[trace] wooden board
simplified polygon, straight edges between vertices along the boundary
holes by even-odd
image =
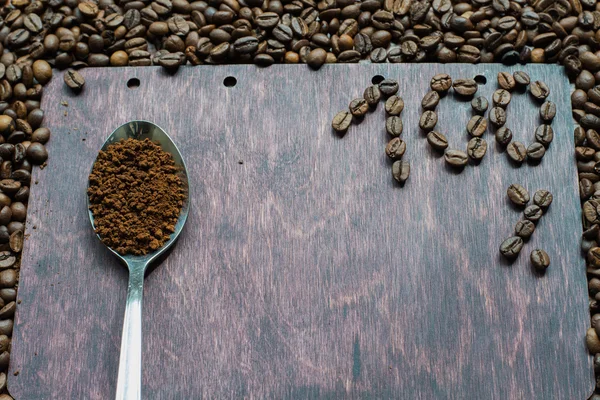
[[[82,71],[87,83],[79,97],[66,90],[59,75],[45,90],[46,125],[52,130],[49,167],[35,171],[27,232],[30,236],[24,251],[8,388],[17,399],[109,399],[114,395],[127,276],[125,270],[94,236],[87,217],[85,193],[87,177],[98,149],[114,128],[131,119],[148,119],[165,128],[178,144],[190,169],[192,208],[186,228],[170,256],[147,277],[144,305],[144,399],[255,398],[551,399],[584,399],[593,391],[593,370],[583,340],[589,321],[584,263],[578,247],[581,224],[573,146],[568,83],[559,66],[526,66],[532,78],[548,82],[559,111],[553,125],[556,137],[541,165],[515,168],[498,148],[491,132],[484,134],[490,148],[481,165],[453,173],[430,148],[418,127],[420,102],[434,73],[446,72],[456,79],[484,75],[488,82],[479,91],[491,100],[498,70],[516,70],[498,65],[328,65],[316,73],[303,66],[274,66],[267,69],[245,66],[183,68],[173,77],[156,68],[95,69]],[[399,79],[406,106],[402,116],[412,173],[403,189],[394,184],[384,150],[386,140],[383,105],[341,139],[332,132],[329,121],[368,85],[376,74]],[[507,204],[506,188],[517,181],[532,192],[539,188],[551,189],[556,199],[518,260],[511,265],[500,258],[497,246],[510,234],[521,213]],[[469,104],[444,98],[439,107],[439,129],[447,134],[453,147],[466,148]],[[537,108],[526,95],[516,95],[508,110],[509,125],[518,140],[531,144],[538,119]],[[529,263],[529,252],[543,246],[553,261],[546,276],[535,275]],[[141,81],[137,89],[126,86],[131,77]],[[222,84],[228,76],[238,79],[234,87]]]

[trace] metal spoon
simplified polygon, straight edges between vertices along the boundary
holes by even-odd
[[[122,125],[111,134],[102,146],[102,150],[106,150],[109,145],[122,139],[133,138],[142,140],[147,138],[159,143],[162,149],[172,155],[176,166],[180,167],[180,176],[183,182],[185,190],[188,194],[175,228],[175,231],[167,242],[159,249],[143,256],[121,255],[114,250],[108,247],[129,269],[129,280],[122,336],[116,396],[116,400],[141,400],[142,316],[142,304],[144,275],[147,267],[170,247],[177,239],[187,219],[190,206],[189,197],[189,186],[186,166],[178,149],[166,132],[151,122],[135,120]],[[88,199],[88,209],[90,222],[94,228],[94,218],[89,208],[89,196]]]

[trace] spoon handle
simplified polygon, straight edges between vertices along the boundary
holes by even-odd
[[[142,341],[142,305],[144,274],[144,270],[139,268],[130,268],[129,280],[121,344],[118,377],[116,395],[116,400],[141,400],[141,375]]]

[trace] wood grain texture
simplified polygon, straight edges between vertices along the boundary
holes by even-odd
[[[446,72],[456,79],[484,75],[489,82],[479,90],[491,101],[498,70],[516,70],[498,65],[360,65],[329,65],[316,72],[302,66],[236,66],[183,68],[173,77],[156,68],[91,69],[83,71],[87,84],[78,97],[67,91],[59,75],[45,90],[46,125],[52,130],[49,167],[35,171],[27,230],[30,236],[24,251],[8,388],[16,399],[108,399],[114,395],[127,279],[125,270],[95,237],[87,219],[85,192],[87,177],[98,148],[115,127],[131,119],[149,119],[164,128],[176,141],[189,167],[192,208],[186,228],[170,256],[147,277],[144,305],[144,399],[258,398],[543,399],[585,399],[593,389],[593,372],[583,339],[589,323],[585,269],[579,250],[581,222],[573,148],[568,82],[559,66],[524,66],[534,80],[546,80],[559,111],[554,123],[555,139],[540,166],[515,168],[498,148],[490,131],[484,135],[490,146],[482,163],[455,174],[428,146],[418,127],[421,100],[434,73]],[[384,150],[387,141],[383,103],[341,139],[332,132],[329,122],[379,74],[400,80],[400,93],[407,104],[402,115],[412,173],[404,189],[394,184]],[[555,200],[515,264],[501,260],[497,247],[512,231],[521,214],[507,203],[506,188],[516,181],[533,193],[538,187],[552,190]],[[447,98],[440,103],[438,128],[448,136],[451,146],[466,149],[470,105]],[[537,109],[527,95],[515,95],[507,114],[516,139],[530,144],[539,121]],[[535,275],[529,263],[529,252],[538,246],[545,249],[553,261],[546,276]],[[237,77],[237,85],[229,89],[222,84],[225,76]],[[128,90],[126,82],[137,76],[141,87]]]

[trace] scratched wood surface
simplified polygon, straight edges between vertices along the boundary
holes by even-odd
[[[589,321],[584,264],[579,251],[580,213],[573,150],[568,81],[556,66],[526,66],[532,78],[548,82],[559,111],[553,125],[556,137],[540,166],[515,168],[495,143],[491,130],[484,135],[490,146],[482,163],[458,173],[448,170],[442,158],[431,151],[418,127],[421,100],[434,73],[446,72],[456,79],[484,75],[488,83],[479,89],[490,101],[498,70],[515,70],[497,65],[333,65],[314,72],[303,66],[276,66],[266,69],[244,66],[183,68],[173,77],[156,68],[83,70],[87,84],[78,97],[65,89],[60,75],[47,87],[43,106],[51,133],[49,167],[35,171],[27,232],[30,236],[24,251],[8,388],[16,399],[109,399],[115,391],[127,272],[96,238],[87,220],[85,192],[87,177],[98,148],[115,127],[131,119],[148,119],[165,128],[177,143],[189,167],[192,209],[185,230],[170,256],[147,276],[144,304],[144,399],[257,398],[536,399],[585,399],[593,389],[593,370],[583,340]],[[387,142],[383,104],[340,139],[330,128],[331,118],[362,92],[376,74],[398,79],[406,106],[402,115],[412,172],[405,188],[394,184],[383,148]],[[547,187],[556,199],[518,260],[511,265],[499,257],[498,246],[510,234],[521,213],[507,203],[505,189],[516,181],[531,191]],[[448,135],[452,147],[466,149],[470,105],[448,97],[439,104],[439,129]],[[515,95],[507,114],[516,139],[530,144],[539,121],[537,108],[527,95]],[[536,275],[529,265],[529,252],[537,247],[545,248],[553,262],[546,276]],[[233,88],[222,84],[228,75],[238,80]],[[128,88],[128,79],[139,78],[140,87]]]

